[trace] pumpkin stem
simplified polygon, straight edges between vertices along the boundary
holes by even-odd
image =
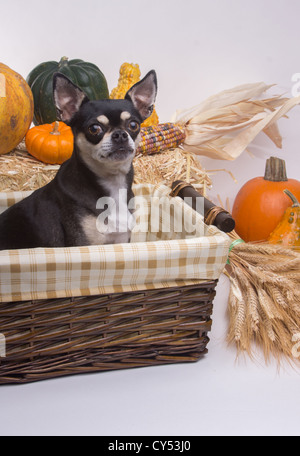
[[[68,63],[68,59],[69,61],[68,57],[65,56],[61,58],[58,65],[59,68],[63,66],[67,63]]]
[[[291,207],[300,207],[300,204],[296,197],[287,189],[285,189],[284,192],[287,196],[289,196],[293,203],[293,206]]]
[[[56,121],[54,124],[54,126],[52,132],[50,132],[50,134],[55,135],[60,135],[59,128],[59,121]]]
[[[277,182],[288,181],[286,170],[286,168],[285,161],[276,157],[271,157],[267,160],[266,164],[265,173],[264,179],[270,181]]]

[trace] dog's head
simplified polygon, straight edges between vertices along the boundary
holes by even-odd
[[[59,73],[55,73],[53,81],[54,99],[57,110],[58,119],[66,123],[72,127],[76,149],[86,164],[95,172],[100,175],[111,172],[128,172],[135,154],[136,147],[139,142],[140,124],[151,115],[157,92],[156,72],[152,70],[129,90],[123,100],[108,100],[90,101],[79,87],[75,85],[65,76]]]

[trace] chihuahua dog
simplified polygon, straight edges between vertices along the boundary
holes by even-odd
[[[62,74],[56,73],[53,79],[53,93],[59,119],[71,126],[74,137],[74,149],[71,158],[61,166],[56,176],[50,183],[34,192],[28,197],[12,206],[0,215],[0,250],[45,247],[66,247],[126,242],[130,242],[130,226],[118,231],[118,226],[124,225],[122,218],[129,220],[128,213],[128,204],[133,196],[131,189],[134,175],[132,163],[139,140],[140,124],[151,114],[157,91],[156,73],[152,70],[129,90],[123,100],[112,100],[90,101],[83,91]],[[107,209],[107,205],[98,202],[112,200],[115,204],[117,223],[113,224],[117,229],[111,229],[110,220],[99,222],[99,217]]]

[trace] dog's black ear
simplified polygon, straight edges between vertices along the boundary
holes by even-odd
[[[83,91],[79,87],[75,85],[64,75],[60,73],[55,73],[53,77],[53,95],[55,104],[57,111],[57,118],[62,121],[68,124],[74,115],[79,109],[83,102],[89,101],[87,97]]]
[[[156,72],[152,69],[143,79],[130,88],[126,95],[125,94],[125,99],[131,100],[135,107],[139,112],[143,120],[144,120],[150,116],[153,110],[154,104],[156,98],[157,92],[157,81]]]

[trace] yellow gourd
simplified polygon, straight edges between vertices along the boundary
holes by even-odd
[[[278,225],[275,229],[270,235],[268,241],[272,244],[281,244],[284,246],[295,246],[300,247],[300,204],[296,197],[288,190],[284,190],[284,193],[290,197],[293,203],[293,205],[286,210],[282,219]]]
[[[120,68],[119,73],[119,78],[117,87],[112,90],[110,96],[111,99],[123,99],[128,91],[134,84],[140,80],[141,73],[139,67],[139,65],[135,64],[123,63]]]
[[[110,96],[111,99],[123,99],[130,88],[140,80],[141,73],[138,64],[130,64],[125,62],[121,65],[119,73],[119,78],[117,87],[112,90]],[[150,117],[142,123],[141,127],[146,127],[158,125],[159,121],[158,115],[154,109]]]

